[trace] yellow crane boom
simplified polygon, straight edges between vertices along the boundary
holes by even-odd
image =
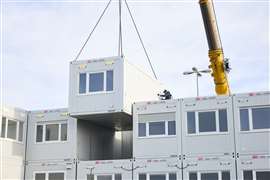
[[[210,64],[209,66],[212,70],[212,74],[211,74],[214,79],[215,85],[215,90],[218,95],[225,95],[229,94],[230,90],[229,91],[229,86],[226,74],[226,70],[224,64],[224,56],[221,42],[217,24],[215,12],[212,0],[199,0],[200,7],[205,29],[206,34],[208,43],[209,51]]]

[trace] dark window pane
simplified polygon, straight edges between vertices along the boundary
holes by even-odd
[[[107,71],[106,82],[106,90],[109,91],[113,91],[113,71],[111,70],[109,71]]]
[[[244,179],[242,180],[253,180],[253,176],[252,171],[244,171],[243,174]]]
[[[86,73],[80,73],[79,78],[79,92],[80,94],[85,93],[86,93]]]
[[[59,125],[57,124],[47,124],[46,127],[46,134],[45,138],[46,136],[46,141],[54,141],[58,140],[59,130]]]
[[[270,180],[270,171],[262,171],[260,172],[256,172],[256,180]]]
[[[241,131],[248,131],[250,129],[249,126],[249,120],[248,109],[240,109],[240,121]]]
[[[230,180],[230,172],[229,171],[226,171],[222,172],[222,180]]]
[[[35,180],[45,180],[46,176],[46,174],[44,173],[36,173],[35,176]]]
[[[110,175],[99,175],[101,176],[97,176],[97,180],[112,180],[112,176]]]
[[[253,129],[266,129],[270,128],[270,107],[264,108],[256,108],[252,109],[252,117],[253,125]]]
[[[122,178],[121,174],[115,174],[115,180],[122,180]]]
[[[6,127],[6,117],[2,117],[2,122],[1,133],[1,137],[5,137]]]
[[[197,180],[197,173],[196,172],[193,172],[189,173],[189,180]]]
[[[93,73],[89,75],[89,92],[93,92],[102,91],[104,90],[104,73]]]
[[[168,135],[176,135],[176,122],[174,121],[168,121]]]
[[[16,140],[17,132],[17,122],[16,121],[8,120],[8,124],[7,137],[8,138],[15,140]]]
[[[199,132],[212,132],[216,131],[216,123],[215,112],[213,111],[211,112],[199,112]]]
[[[143,137],[146,136],[146,123],[139,123],[138,129],[138,133],[139,137]]]
[[[49,179],[47,180],[64,180],[64,173],[49,173]]]
[[[195,112],[187,112],[187,120],[188,134],[192,134],[196,133],[196,129],[195,118]]]
[[[61,141],[66,141],[67,139],[67,124],[65,123],[66,124],[61,124]]]
[[[165,122],[149,122],[149,135],[165,135]]]
[[[201,173],[201,180],[218,180],[218,173]]]
[[[139,174],[139,180],[146,180],[147,178],[146,174]]]
[[[197,173],[193,172],[189,173],[189,180],[197,180]]]
[[[170,173],[169,176],[169,180],[177,180],[177,176],[176,173]]]
[[[23,140],[23,122],[19,122],[19,135],[18,140],[21,141]]]
[[[222,109],[220,110],[219,111],[219,131],[222,132],[226,132],[228,131],[227,116],[227,111],[226,109]]]
[[[87,176],[87,180],[94,180],[94,175],[92,174],[88,174]]]
[[[156,175],[150,175],[150,180],[166,180],[166,175],[162,174],[163,175],[158,175],[154,174]]]
[[[43,140],[43,125],[37,125],[36,132],[36,142],[42,142]]]

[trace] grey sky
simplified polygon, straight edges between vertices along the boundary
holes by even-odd
[[[75,3],[42,1],[24,2],[13,2],[6,0],[3,4],[3,69],[3,103],[9,105],[29,109],[51,108],[66,107],[68,100],[68,83],[69,61],[73,60],[107,2],[85,2]],[[186,77],[180,74],[184,71],[189,70],[194,66],[205,69],[208,65],[208,48],[199,6],[197,1],[159,2],[139,2],[129,2],[132,11],[159,78],[176,98],[194,96],[196,95],[195,77]],[[233,93],[269,90],[269,1],[240,1],[236,2],[224,1],[215,1],[216,10],[225,56],[231,59],[232,71],[229,75],[231,88]],[[80,59],[87,59],[117,55],[118,24],[117,13],[117,3],[113,3],[85,49]],[[124,54],[128,60],[151,73],[145,56],[139,42],[126,9],[123,9],[123,41]],[[206,96],[215,94],[213,80],[208,74],[200,79],[200,94]]]

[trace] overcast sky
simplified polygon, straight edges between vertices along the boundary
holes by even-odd
[[[2,71],[3,81],[3,104],[15,106],[30,110],[35,109],[67,107],[68,101],[68,90],[69,62],[73,60],[106,4],[106,1],[95,2],[87,1],[74,2],[60,1],[46,1],[38,0],[26,2],[15,2],[4,0],[3,5],[2,21],[3,65]],[[194,76],[183,76],[182,72],[190,69],[194,66],[204,70],[208,65],[208,48],[198,1],[153,1],[135,2],[130,0],[130,6],[159,79],[172,94],[176,98],[196,96],[196,80]],[[225,56],[230,58],[232,69],[229,78],[232,92],[237,93],[269,90],[269,1],[221,1],[215,0],[215,7]],[[87,59],[111,56],[117,55],[118,24],[117,3],[112,3],[100,24],[87,45],[80,59]],[[125,57],[130,61],[151,73],[150,69],[126,9],[123,9],[123,48]],[[204,75],[200,80],[200,94],[204,96],[214,95],[214,84],[210,75]]]

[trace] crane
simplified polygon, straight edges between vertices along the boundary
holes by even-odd
[[[227,60],[224,60],[224,56],[223,52],[222,45],[218,28],[216,18],[213,2],[212,0],[199,0],[200,7],[203,20],[208,43],[209,51],[208,55],[210,59],[210,63],[209,68],[211,68],[212,72],[212,77],[214,78],[215,88],[217,95],[227,95],[230,93],[229,84],[227,79],[227,75],[226,73],[230,70],[229,65]]]

